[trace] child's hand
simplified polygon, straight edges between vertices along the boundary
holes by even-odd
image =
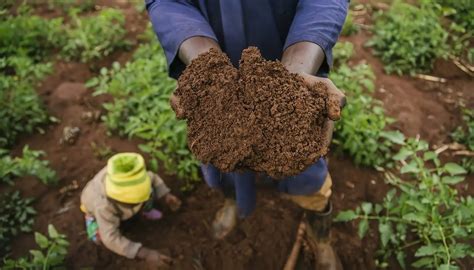
[[[164,200],[165,202],[172,211],[178,211],[182,203],[181,200],[172,194],[170,193],[169,193],[165,195]]]
[[[150,269],[165,268],[170,266],[172,262],[172,260],[170,257],[166,256],[155,250],[146,248],[145,247],[141,247],[138,252],[137,257],[140,259],[145,260],[149,268]]]

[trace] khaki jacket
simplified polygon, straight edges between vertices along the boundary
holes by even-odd
[[[97,221],[99,233],[101,241],[107,248],[120,255],[133,259],[136,255],[142,244],[137,242],[132,241],[122,235],[119,230],[120,222],[128,219],[134,216],[141,209],[142,204],[132,208],[125,207],[112,201],[107,198],[105,190],[105,180],[107,168],[103,168],[100,172],[96,174],[92,180],[88,182],[81,194],[81,204],[84,206],[86,213],[94,217]],[[154,191],[155,200],[167,194],[170,190],[159,176],[149,171],[148,171]]]

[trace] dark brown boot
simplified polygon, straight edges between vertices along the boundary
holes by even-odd
[[[323,212],[307,211],[306,214],[308,223],[307,226],[307,243],[314,256],[314,269],[321,270],[342,270],[343,268],[340,260],[332,246],[329,239],[332,220],[332,205],[330,201]]]

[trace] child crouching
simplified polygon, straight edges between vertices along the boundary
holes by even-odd
[[[113,252],[131,259],[138,259],[145,260],[151,267],[168,266],[171,262],[171,258],[162,254],[155,250],[144,247],[141,243],[134,242],[123,236],[119,229],[121,221],[125,221],[140,213],[150,219],[160,219],[162,213],[152,207],[156,200],[161,199],[175,212],[180,206],[182,201],[170,193],[170,190],[159,176],[146,170],[143,157],[135,153],[121,153],[115,155],[108,160],[106,167],[96,174],[92,180],[88,182],[82,192],[81,199],[81,210],[85,213],[86,227],[88,238],[98,244],[102,244]]]

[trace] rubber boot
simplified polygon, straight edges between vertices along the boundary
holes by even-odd
[[[237,223],[238,213],[236,202],[233,196],[233,190],[229,188],[224,188],[223,190],[225,198],[224,204],[217,212],[213,221],[212,226],[212,233],[214,238],[220,240],[224,238],[235,228]]]
[[[315,264],[313,269],[324,270],[339,270],[343,269],[341,262],[330,242],[330,232],[332,220],[332,205],[330,201],[323,212],[307,211],[306,214],[308,222],[307,231],[307,236],[308,244],[314,255]]]

